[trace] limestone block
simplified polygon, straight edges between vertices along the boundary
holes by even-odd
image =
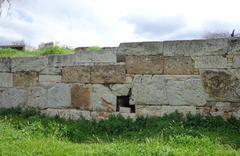
[[[73,84],[71,90],[71,104],[72,108],[75,108],[83,110],[92,110],[91,97],[91,89],[90,87],[85,85]]]
[[[90,81],[90,68],[91,70],[90,66],[76,66],[74,67],[67,67],[63,68],[62,73],[62,81],[68,83],[89,83]]]
[[[126,119],[132,119],[134,122],[137,118],[137,117],[135,113],[124,113],[118,112],[114,112],[113,111],[112,116],[118,117],[116,116],[120,116]]]
[[[62,77],[59,75],[39,75],[39,83],[44,85],[53,84],[61,82]]]
[[[43,109],[48,108],[47,95],[47,89],[40,87],[32,87],[34,88],[30,88],[28,92],[28,100],[27,105],[28,107],[37,108]]]
[[[140,105],[136,105],[136,115],[139,116],[147,117],[148,116],[152,116],[161,117],[165,115],[168,115],[175,112],[182,113],[184,115],[191,113],[190,114],[196,115],[197,113],[196,107],[192,106],[152,106]]]
[[[120,83],[124,83],[126,82],[126,78],[125,65],[119,64],[115,65],[95,65],[92,67],[91,74],[91,83],[106,84]]]
[[[95,112],[91,112],[91,115],[92,119],[98,121],[105,120],[109,119],[112,115],[112,113],[108,112],[101,112],[93,111]]]
[[[193,75],[195,70],[194,66],[194,62],[191,57],[184,57],[178,56],[180,57],[166,57],[164,61],[164,74],[167,75]]]
[[[117,51],[117,55],[156,55],[163,54],[163,42],[133,42],[131,43],[121,43]]]
[[[159,56],[126,56],[126,65],[127,73],[130,74],[161,74],[163,73],[164,61],[163,57]]]
[[[9,58],[0,58],[0,72],[10,72],[11,68],[11,59]]]
[[[9,88],[7,89],[0,89],[0,107],[3,108],[10,108],[23,107],[27,102],[27,95],[28,95],[26,90],[18,88]]]
[[[61,84],[59,83],[57,84],[52,87],[48,89],[48,96],[47,94],[48,102],[48,108],[67,108],[71,106],[71,99],[70,86],[67,84]]]
[[[119,107],[119,112],[122,113],[131,113],[131,108],[129,107]]]
[[[239,38],[230,38],[229,41],[229,49],[228,53],[230,54],[234,54],[239,55],[240,53],[240,42]]]
[[[73,109],[53,109],[49,108],[45,110],[40,111],[47,116],[52,117],[58,117],[62,118],[66,120],[76,120],[83,119],[90,120],[92,119],[91,115],[89,111],[84,111]]]
[[[96,111],[112,112],[116,111],[116,105],[117,99],[116,97],[107,86],[97,84],[92,86],[93,87],[92,94],[91,102],[93,107],[93,110]]]
[[[41,75],[60,75],[61,73],[62,66],[61,68],[61,66],[57,67],[47,66],[49,67],[47,67],[41,71],[40,72]]]
[[[19,73],[14,73],[13,76],[13,85],[16,86],[23,86],[27,87],[31,86],[35,86],[39,84],[38,75],[38,73],[34,72],[17,72]]]
[[[201,75],[203,82],[205,93],[207,94],[208,98],[208,100],[213,101],[239,102],[240,100],[240,77],[239,70],[203,70],[205,71],[201,71]]]
[[[0,73],[0,87],[12,87],[13,85],[13,77],[12,73]]]
[[[203,87],[202,81],[198,78],[187,78],[184,80],[174,79],[174,76],[172,79],[168,80],[167,79],[167,84],[166,86],[167,90],[167,94],[168,100],[170,105],[182,105],[189,106],[187,105],[196,106],[202,106],[206,104],[206,99]]]
[[[155,76],[149,75],[136,75],[134,78],[133,82],[132,91],[132,95],[130,98],[130,104],[135,105],[143,104],[141,105],[148,104],[157,105],[164,104],[168,104],[168,101],[166,91],[165,80],[164,76],[158,75],[153,75]]]
[[[76,56],[74,55],[51,55],[49,56],[48,57],[48,66],[55,67],[70,66],[72,66],[77,65],[75,59],[76,61]]]
[[[233,63],[232,67],[235,68],[240,68],[240,55],[234,55],[233,59]]]
[[[132,86],[131,84],[113,84],[115,85],[110,85],[110,88],[113,94],[117,96],[125,96],[129,95],[130,90]]]
[[[206,69],[222,68],[228,68],[229,66],[227,62],[227,58],[226,58],[222,56],[202,56],[200,57],[193,57],[193,58],[195,62],[195,68]]]
[[[33,58],[29,57],[30,58],[12,58],[11,66],[12,72],[25,71],[33,71],[38,72],[42,70],[47,67],[48,62],[48,58],[46,57]]]
[[[182,41],[164,41],[163,44],[163,55],[166,56],[190,56],[190,47],[192,42],[189,40],[184,40]]]

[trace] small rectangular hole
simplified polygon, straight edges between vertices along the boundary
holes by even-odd
[[[130,105],[129,102],[129,96],[117,96],[117,108],[116,109],[118,113],[120,111],[120,107],[123,107],[130,108],[130,112],[133,113],[135,113],[135,106],[134,105]]]

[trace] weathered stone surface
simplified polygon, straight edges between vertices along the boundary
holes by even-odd
[[[163,54],[163,42],[133,42],[131,43],[121,43],[117,51],[117,55],[156,55]]]
[[[180,57],[166,57],[164,61],[164,74],[169,75],[193,75],[194,73],[195,68],[194,67],[194,62],[191,57],[182,57],[178,56]]]
[[[0,89],[0,107],[3,108],[10,108],[23,107],[27,102],[27,95],[28,95],[26,90],[17,88],[9,88],[7,89]]]
[[[91,83],[109,84],[118,83],[125,83],[126,81],[125,65],[120,64],[118,65],[96,65],[92,67],[91,74]]]
[[[62,77],[59,75],[39,75],[39,83],[44,85],[53,84],[61,82]]]
[[[16,86],[23,86],[27,87],[31,86],[35,86],[39,84],[38,77],[38,73],[34,72],[17,72],[19,73],[14,73],[13,76],[13,85]]]
[[[49,66],[47,67],[41,71],[40,72],[41,75],[60,75],[61,73],[61,71],[62,67],[58,66],[60,67],[55,67]]]
[[[71,99],[70,86],[66,84],[57,84],[52,87],[48,89],[48,96],[47,94],[48,102],[48,108],[67,108],[71,106]]]
[[[83,119],[90,120],[92,119],[91,115],[89,111],[84,111],[73,109],[50,109],[52,108],[49,109],[43,110],[40,112],[48,116],[53,117],[58,117],[68,120],[76,120]]]
[[[222,68],[227,68],[231,65],[228,65],[227,60],[228,59],[222,56],[202,56],[200,57],[193,57],[193,58],[195,62],[195,68],[207,69]]]
[[[129,107],[120,107],[119,110],[120,113],[131,113],[131,108]]]
[[[89,86],[80,85],[78,84],[74,84],[73,86],[72,84],[71,93],[71,104],[72,108],[75,108],[83,110],[92,110],[91,99],[91,90]]]
[[[126,65],[127,73],[132,74],[161,74],[163,73],[164,61],[163,57],[159,56],[126,56]]]
[[[103,85],[96,84],[96,85],[91,86],[93,87],[92,94],[92,101],[91,101],[93,108],[94,111],[99,111],[112,112],[116,111],[116,105],[117,99],[115,95],[113,94],[109,88]]]
[[[62,73],[62,81],[68,83],[90,83],[90,66],[77,66],[73,67],[67,67],[63,68]]]
[[[134,122],[137,118],[137,117],[135,113],[124,113],[118,112],[114,112],[113,111],[112,116],[117,116],[115,117],[120,116],[126,119],[132,119]]]
[[[233,58],[233,63],[232,67],[235,68],[240,68],[240,55],[235,55]]]
[[[0,58],[0,72],[10,72],[11,68],[11,59],[9,58]]]
[[[0,73],[0,87],[12,87],[13,85],[13,77],[12,73]]]
[[[147,117],[148,116],[153,116],[162,117],[162,116],[170,114],[175,112],[182,113],[184,115],[188,114],[189,113],[195,115],[197,114],[196,107],[192,106],[152,106],[140,105],[136,105],[136,115],[139,116]]]
[[[201,76],[203,81],[205,92],[208,96],[209,99],[207,100],[216,101],[222,101],[239,102],[240,100],[240,79],[239,70],[205,70],[207,71],[202,71]]]
[[[45,57],[41,57],[37,58],[12,58],[11,66],[12,72],[25,71],[34,71],[38,72],[42,70],[47,67],[48,61],[49,60]]]
[[[125,96],[129,95],[129,92],[132,86],[131,84],[113,84],[115,85],[110,85],[110,88],[113,94],[117,96]]]
[[[93,111],[95,112],[91,112],[91,115],[92,119],[98,121],[105,120],[109,119],[112,115],[112,113],[108,112],[99,112]]]
[[[192,40],[187,40],[183,41],[164,41],[163,44],[163,55],[166,56],[190,56],[190,47],[192,42],[190,41]]]
[[[130,98],[130,104],[134,105],[143,104],[141,105],[148,104],[156,105],[163,104],[168,104],[168,101],[166,93],[165,79],[164,76],[158,75],[153,75],[155,76],[149,75],[136,75],[134,78],[133,82],[132,91],[132,95]]]
[[[167,80],[167,84],[166,86],[167,90],[167,94],[168,100],[170,105],[182,105],[203,106],[205,103],[206,105],[206,99],[203,87],[202,81],[198,78],[186,78],[182,80],[177,79],[177,77],[172,77],[172,79]]]
[[[30,88],[28,92],[28,99],[27,106],[30,107],[43,109],[48,108],[47,95],[47,89],[40,87],[32,87],[34,88]]]

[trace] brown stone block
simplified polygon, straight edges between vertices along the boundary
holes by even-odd
[[[90,81],[90,66],[76,66],[74,67],[67,67],[63,68],[62,73],[62,81],[68,83],[89,83]]]
[[[163,72],[164,61],[163,57],[159,56],[126,56],[126,65],[127,73],[130,74],[162,74]]]
[[[91,74],[91,83],[107,84],[118,83],[124,83],[126,82],[126,78],[125,65],[95,65],[92,67]]]
[[[27,87],[31,86],[35,86],[39,84],[38,79],[38,73],[34,72],[22,72],[20,73],[14,73],[13,76],[13,85],[16,86],[23,86]]]
[[[194,73],[194,62],[191,57],[166,57],[164,63],[165,63],[164,68],[164,74],[167,75],[193,75]]]
[[[71,89],[71,105],[74,109],[75,108],[83,110],[92,110],[91,99],[91,92],[89,87],[77,84],[74,84]]]

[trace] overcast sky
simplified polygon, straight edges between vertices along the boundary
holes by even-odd
[[[201,38],[204,33],[210,31],[217,32],[230,31],[234,28],[240,30],[240,0],[13,0],[12,5],[8,14],[5,8],[3,14],[0,18],[0,42],[19,40],[23,40],[28,43],[35,46],[42,42],[55,41],[59,41],[62,43],[76,47],[79,46],[118,46],[120,42],[168,40]],[[3,5],[7,8],[7,4]]]

